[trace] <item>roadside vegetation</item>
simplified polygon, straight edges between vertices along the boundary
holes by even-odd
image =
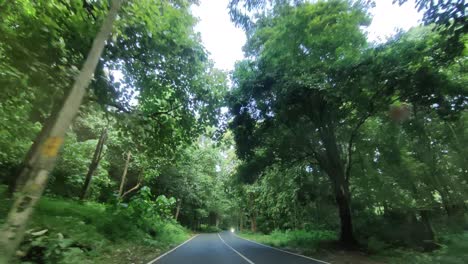
[[[461,264],[465,263],[468,256],[468,231],[461,234],[440,235],[438,239],[440,248],[429,253],[403,247],[398,248],[381,241],[369,241],[368,247],[357,251],[343,251],[342,247],[336,243],[337,239],[336,233],[329,231],[309,231],[301,230],[281,231],[275,230],[268,234],[246,231],[237,234],[246,239],[295,253],[336,264],[355,263],[373,264],[386,263],[414,263],[418,264],[433,263],[446,263]]]
[[[0,181],[2,187],[0,207],[2,228],[0,234],[0,263],[142,263],[188,238],[193,231],[217,231],[223,224],[228,205],[224,192],[224,183],[229,175],[230,165],[224,161],[221,154],[234,156],[228,136],[218,136],[217,128],[223,98],[227,90],[227,74],[214,68],[194,28],[196,21],[190,10],[193,1],[96,1],[74,0],[32,1],[1,2],[0,37]],[[88,54],[96,35],[111,9],[122,2],[109,39],[99,60],[83,101],[64,138],[50,134],[57,122],[58,115],[84,62],[92,56]],[[21,240],[24,232],[25,237],[17,251],[14,243]],[[36,207],[34,202],[43,194]]]
[[[191,236],[191,232],[170,218],[170,215],[158,214],[153,213],[151,217],[142,218],[138,215],[142,213],[138,208],[143,204],[152,200],[144,200],[143,195],[136,195],[125,210],[117,207],[125,204],[113,205],[91,202],[81,202],[69,199],[45,197],[39,203],[29,225],[25,239],[16,253],[19,262],[26,263],[146,263],[170,248],[183,242]],[[3,223],[7,207],[3,205],[11,203],[6,194],[6,186],[2,186],[0,201],[2,205],[0,213],[0,223]],[[162,204],[153,209],[161,209]],[[127,211],[133,211],[129,215]],[[140,219],[136,223],[135,219]]]
[[[371,20],[372,1],[331,0],[307,1],[231,0],[228,8],[232,20],[246,32],[245,59],[238,62],[231,74],[216,69],[194,28],[197,22],[190,9],[197,1],[187,0],[95,0],[19,0],[0,3],[0,224],[0,263],[144,263],[197,232],[214,232],[235,227],[243,237],[337,263],[461,263],[468,258],[467,212],[468,200],[468,75],[467,71],[468,45],[465,5],[445,5],[443,1],[416,1],[424,15],[423,24],[378,43],[369,42],[366,30]],[[92,79],[80,104],[64,103],[73,90],[88,83],[76,81],[76,75]],[[108,38],[96,38],[105,20],[111,22],[112,35]],[[93,71],[79,70],[92,57],[97,64]],[[93,42],[105,46],[102,54],[89,53]],[[71,105],[76,108],[68,115],[59,115]],[[115,21],[107,14],[118,11]]]
[[[467,26],[464,8],[425,1],[416,2],[424,13],[424,24],[398,34],[380,43],[369,42],[365,29],[372,19],[369,14],[370,6],[362,1],[259,1],[232,1],[231,12],[233,19],[248,32],[245,48],[246,59],[237,63],[233,76],[233,88],[227,96],[231,118],[229,125],[236,143],[236,152],[239,162],[233,182],[233,195],[238,203],[238,228],[243,236],[271,245],[287,248],[329,259],[323,251],[345,252],[342,261],[346,263],[359,263],[373,260],[392,263],[461,263],[466,260],[468,183],[467,151],[468,119]],[[332,263],[341,261],[332,258]]]

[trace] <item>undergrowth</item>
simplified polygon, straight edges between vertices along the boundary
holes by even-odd
[[[326,230],[306,231],[307,230],[294,230],[282,231],[276,230],[268,234],[263,234],[247,232],[243,232],[240,234],[242,237],[256,241],[260,243],[276,247],[285,248],[289,249],[306,254],[310,254],[315,252],[319,247],[319,243],[324,241],[337,240],[337,235],[335,232]]]
[[[180,243],[189,237],[189,232],[174,221],[168,218],[163,218],[159,215],[152,217],[148,216],[144,219],[134,219],[139,212],[134,204],[150,197],[144,197],[140,195],[135,198],[141,200],[123,205],[119,211],[115,207],[91,202],[82,202],[57,198],[43,197],[37,205],[24,240],[17,254],[16,263],[98,263],[146,263],[167,249]],[[5,187],[0,187],[0,224],[4,222],[11,201],[4,193]]]
[[[393,263],[397,264],[404,263],[421,264],[432,263],[455,264],[463,264],[467,263],[468,257],[468,231],[461,234],[447,234],[439,237],[439,241],[440,249],[430,252],[422,252],[405,249],[395,249],[389,248],[380,251],[372,258],[378,259],[386,263]]]
[[[332,260],[333,263],[377,263],[404,264],[408,263],[415,264],[440,263],[447,264],[465,264],[468,259],[468,231],[461,234],[447,234],[439,236],[438,241],[440,249],[430,252],[424,252],[403,248],[392,247],[388,244],[378,240],[372,239],[368,240],[366,245],[363,245],[363,252],[346,252],[341,250],[333,249],[327,241],[337,240],[337,234],[333,232],[320,230],[316,231],[295,230],[293,231],[274,231],[270,234],[266,234],[246,232],[240,232],[240,236],[263,244],[286,249],[322,259]]]

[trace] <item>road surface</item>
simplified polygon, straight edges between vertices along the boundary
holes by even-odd
[[[302,256],[290,253],[263,245],[240,238],[234,234],[229,232],[224,232],[217,234],[201,234],[188,241],[156,259],[148,264],[242,264],[325,264],[325,262]]]

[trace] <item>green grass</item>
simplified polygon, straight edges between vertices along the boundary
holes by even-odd
[[[245,232],[241,232],[239,235],[242,237],[259,242],[260,243],[276,247],[289,249],[290,250],[304,254],[312,254],[316,253],[319,248],[319,244],[325,241],[336,240],[337,236],[335,232],[325,230],[309,231],[301,230],[283,231],[279,231],[275,230],[270,234],[265,234]]]
[[[372,264],[379,263],[402,264],[410,263],[415,264],[440,263],[445,264],[463,264],[467,263],[468,257],[468,233],[445,235],[439,237],[441,249],[431,252],[420,252],[404,248],[392,248],[388,246],[384,248],[378,245],[369,245],[369,247],[378,248],[380,250],[372,250],[373,254],[369,254],[364,252],[351,252],[340,250],[333,248],[329,242],[337,239],[337,235],[333,232],[327,231],[311,231],[297,230],[295,231],[275,231],[270,234],[265,234],[245,232],[240,232],[240,236],[263,244],[286,249],[334,263],[367,263]],[[369,244],[376,243],[381,243],[378,241],[369,241]]]
[[[30,255],[42,255],[38,258],[48,254],[45,263],[142,263],[146,263],[168,249],[188,239],[190,235],[188,231],[176,223],[169,221],[156,223],[156,233],[152,236],[137,228],[132,220],[111,213],[103,204],[87,202],[83,203],[72,200],[66,200],[57,198],[43,197],[37,205],[31,221],[28,226],[29,234],[21,247],[24,253],[29,255],[23,259],[35,260]],[[11,203],[4,193],[6,187],[0,186],[0,223],[4,222],[5,217]],[[45,229],[49,230],[43,236],[35,237],[30,234]]]

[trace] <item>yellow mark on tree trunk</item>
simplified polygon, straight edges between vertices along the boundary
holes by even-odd
[[[53,157],[57,156],[59,150],[61,145],[62,145],[63,139],[62,137],[49,137],[46,141],[42,148],[42,154],[48,157]]]

